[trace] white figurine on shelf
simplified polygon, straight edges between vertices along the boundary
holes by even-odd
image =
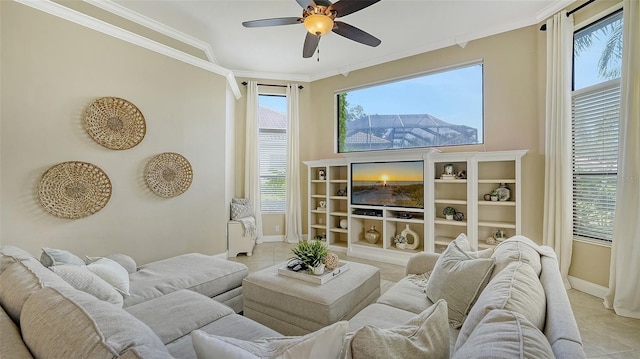
[[[318,169],[318,174],[319,180],[323,180],[327,179],[325,177],[325,171],[324,169],[320,169],[319,171]]]

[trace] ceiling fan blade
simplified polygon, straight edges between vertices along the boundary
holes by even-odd
[[[296,0],[297,3],[304,9],[305,9],[313,4],[313,0]]]
[[[328,7],[328,11],[336,11],[336,17],[342,17],[363,9],[376,3],[381,0],[341,0]]]
[[[357,42],[370,46],[375,47],[381,44],[381,40],[358,28],[343,22],[335,21],[334,23],[335,25],[332,31],[342,36]]]
[[[262,27],[275,26],[286,25],[297,24],[301,23],[302,18],[296,17],[283,17],[281,18],[262,19],[258,20],[246,21],[242,23],[243,26],[248,28],[255,27]]]
[[[312,57],[318,45],[320,40],[320,36],[312,34],[308,32],[307,31],[306,35],[303,48],[303,58],[308,58]]]

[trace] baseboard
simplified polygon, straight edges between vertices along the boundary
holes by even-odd
[[[263,243],[270,242],[283,242],[284,240],[284,236],[282,235],[270,235],[268,236],[264,236],[261,238]]]
[[[603,299],[608,291],[608,288],[591,282],[586,281],[582,279],[570,276],[568,276],[569,283],[571,284],[572,288],[580,291]]]

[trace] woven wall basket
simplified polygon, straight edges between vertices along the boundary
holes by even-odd
[[[166,152],[153,157],[147,164],[144,171],[144,177],[148,186],[153,192],[162,197],[175,197],[185,192],[190,187],[193,177],[192,167],[187,159],[179,154],[171,152]]]
[[[120,98],[112,97],[104,97],[96,100],[90,104],[83,114],[83,122],[86,132],[98,143],[107,148],[117,150],[124,150],[134,147],[142,141],[146,133],[146,125],[144,117],[138,108],[128,101]]]
[[[39,201],[46,211],[57,217],[71,219],[77,219],[91,215],[102,209],[110,199],[112,191],[112,185],[106,173],[98,167],[90,163],[75,161],[71,161],[58,164],[48,169],[43,175],[38,188],[38,197]]]

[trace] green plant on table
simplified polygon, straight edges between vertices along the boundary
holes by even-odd
[[[329,252],[329,248],[322,242],[317,240],[308,240],[299,242],[297,246],[292,249],[294,257],[290,259],[297,259],[299,262],[307,267],[307,269],[312,269],[320,265]]]

